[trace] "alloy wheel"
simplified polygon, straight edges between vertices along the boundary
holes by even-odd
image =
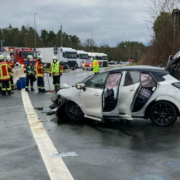
[[[171,103],[165,102],[159,102],[155,104],[151,109],[150,114],[150,118],[154,124],[155,123],[156,125],[163,126],[168,126],[172,124],[177,118],[177,113],[176,109]]]

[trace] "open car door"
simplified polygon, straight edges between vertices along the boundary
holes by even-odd
[[[132,113],[132,107],[136,93],[137,93],[140,87],[140,72],[133,71],[129,71],[131,72],[124,73],[125,78],[124,79],[124,84],[119,90],[119,117],[122,119],[133,120],[131,115]]]
[[[85,89],[81,91],[81,96],[82,108],[85,114],[85,117],[88,118],[99,121],[102,121],[102,117],[103,117],[102,113],[103,109],[103,101],[104,87],[105,83],[108,73],[103,73],[97,75],[91,79],[90,79],[88,84]]]
[[[165,69],[165,70],[169,72],[169,74],[179,80],[180,78],[180,50],[174,57],[170,56],[169,57],[167,65]]]

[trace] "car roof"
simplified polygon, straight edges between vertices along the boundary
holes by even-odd
[[[117,68],[114,68],[106,71],[112,72],[121,71],[139,71],[154,72],[160,72],[169,73],[163,68],[151,66],[139,65],[135,66],[125,66]]]

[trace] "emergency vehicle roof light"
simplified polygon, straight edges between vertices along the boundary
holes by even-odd
[[[34,48],[34,51],[36,51],[36,48]]]
[[[21,49],[24,50],[24,48]]]

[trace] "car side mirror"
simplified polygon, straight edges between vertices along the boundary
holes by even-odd
[[[78,84],[77,83],[76,88],[80,90],[83,89],[85,91],[86,90],[85,85],[86,84],[80,83],[82,84]]]

